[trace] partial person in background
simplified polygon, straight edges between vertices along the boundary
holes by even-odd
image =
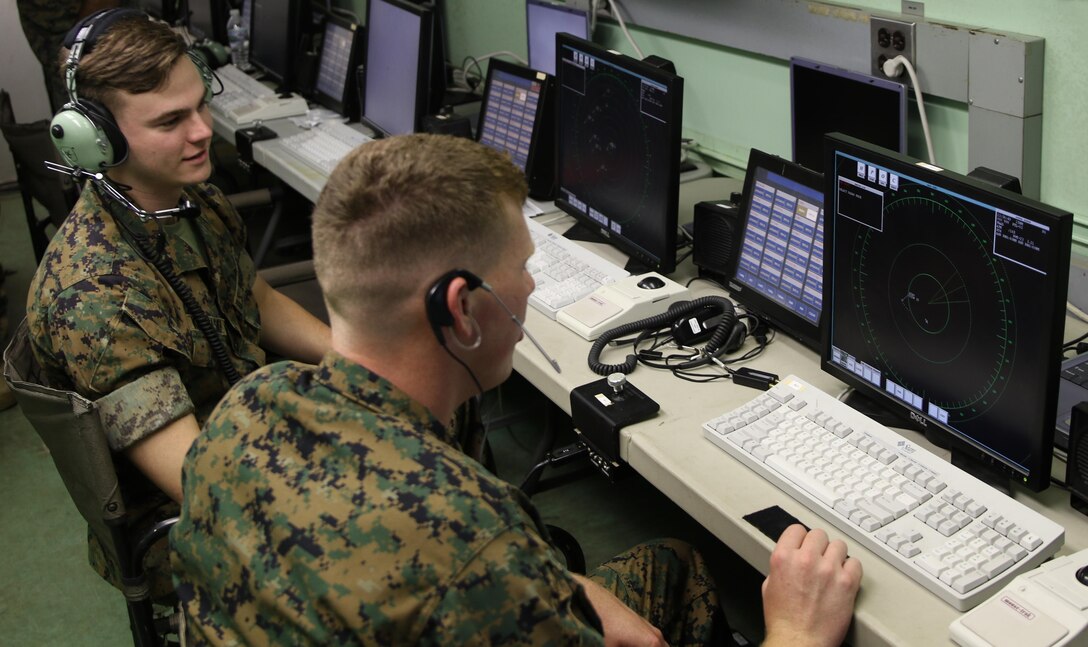
[[[59,54],[65,34],[81,19],[99,10],[122,6],[122,0],[15,0],[23,32],[34,54],[40,62],[52,113],[57,113],[68,99],[63,76],[59,71]]]

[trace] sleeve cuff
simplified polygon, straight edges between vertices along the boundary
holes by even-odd
[[[112,451],[121,451],[186,415],[194,412],[194,406],[181,380],[180,373],[173,367],[164,367],[148,374],[115,390],[96,401],[102,426]]]

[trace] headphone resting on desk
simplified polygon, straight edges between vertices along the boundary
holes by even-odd
[[[53,118],[50,125],[50,135],[55,146],[69,165],[94,172],[124,163],[128,155],[128,143],[108,108],[100,102],[78,98],[76,76],[81,58],[92,50],[98,38],[113,25],[124,19],[137,16],[152,20],[146,13],[130,8],[115,8],[96,12],[79,21],[66,35],[63,44],[69,51],[65,72],[65,80],[69,101]],[[197,52],[190,49],[186,54],[197,68],[205,89],[204,101],[209,102],[213,95],[212,86],[213,72]]]
[[[600,354],[611,341],[632,333],[655,331],[667,327],[685,316],[709,307],[721,310],[721,320],[705,345],[702,353],[698,358],[676,364],[671,368],[687,370],[708,364],[720,354],[736,352],[746,340],[748,330],[742,319],[738,317],[732,302],[727,297],[708,296],[675,303],[665,313],[616,327],[603,333],[592,345],[587,359],[590,370],[602,376],[617,372],[626,374],[635,370],[639,357],[630,353],[622,364],[604,364],[600,362]]]

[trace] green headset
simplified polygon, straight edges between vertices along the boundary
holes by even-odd
[[[121,164],[127,159],[129,147],[125,138],[108,108],[100,102],[78,98],[76,90],[76,75],[80,59],[90,53],[98,38],[117,22],[133,17],[151,18],[142,11],[129,8],[114,8],[96,12],[79,21],[66,35],[63,44],[70,50],[65,69],[65,78],[69,101],[53,118],[50,127],[50,135],[54,144],[66,162],[74,167],[94,173]],[[213,95],[213,71],[197,52],[189,50],[187,55],[197,68],[205,88],[205,102],[209,102]]]

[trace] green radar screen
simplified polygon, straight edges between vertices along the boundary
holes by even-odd
[[[993,254],[992,224],[979,222],[970,210],[953,198],[923,186],[906,183],[884,203],[880,231],[871,226],[859,227],[851,247],[851,292],[861,331],[872,357],[879,359],[888,377],[948,412],[950,422],[971,420],[986,412],[1001,398],[1014,367],[1016,346],[1015,304],[1003,266]],[[897,367],[910,367],[926,377],[924,386]],[[955,398],[943,398],[941,394],[956,394]],[[972,367],[968,376],[961,367]]]
[[[583,95],[577,99],[570,160],[577,186],[592,187],[601,197],[600,203],[610,205],[624,205],[623,209],[609,210],[609,217],[622,225],[641,218],[654,191],[654,178],[659,176],[662,166],[655,158],[647,120],[654,118],[654,108],[663,109],[663,90],[650,84],[622,77],[603,68],[586,75]]]

